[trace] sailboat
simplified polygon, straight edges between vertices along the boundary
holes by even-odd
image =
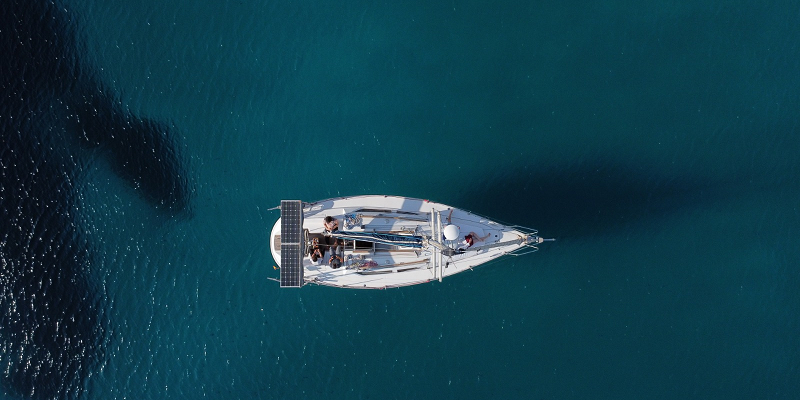
[[[275,223],[270,233],[270,251],[280,270],[280,287],[303,287],[306,283],[344,288],[381,289],[400,287],[436,281],[463,272],[504,256],[525,254],[537,251],[540,244],[551,239],[541,238],[536,230],[514,225],[505,225],[468,211],[432,201],[405,197],[382,195],[365,195],[329,199],[310,203],[299,200],[281,200],[280,217]]]

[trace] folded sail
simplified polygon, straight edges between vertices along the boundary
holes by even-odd
[[[423,248],[423,237],[419,236],[403,235],[384,233],[355,232],[349,231],[336,231],[328,234],[331,237],[348,240],[354,240],[377,243],[381,244],[415,248]]]

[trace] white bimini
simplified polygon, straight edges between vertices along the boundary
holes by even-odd
[[[280,287],[300,287],[307,283],[347,288],[383,289],[425,283],[468,270],[504,255],[518,255],[538,250],[537,245],[547,240],[538,236],[536,230],[517,226],[507,226],[467,211],[420,199],[378,195],[337,198],[310,203],[287,199],[281,202],[281,216],[272,229],[270,237],[270,250],[275,261],[280,264]]]

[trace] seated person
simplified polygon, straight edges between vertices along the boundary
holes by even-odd
[[[315,237],[312,241],[312,245],[310,254],[312,262],[316,263],[318,260],[323,258],[325,252],[323,248],[319,245],[319,239]]]
[[[337,253],[339,253],[338,249],[340,248],[337,246],[332,249],[331,256],[329,260],[329,265],[330,263],[331,268],[336,269],[342,266],[342,257]]]
[[[337,219],[330,216],[326,216],[324,222],[324,227],[326,232],[333,232],[338,231],[339,225],[338,226],[338,221]]]

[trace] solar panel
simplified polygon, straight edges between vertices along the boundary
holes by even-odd
[[[281,202],[281,216],[282,220],[281,227],[281,243],[300,243],[302,236],[302,203],[299,201],[287,201],[285,200]]]
[[[303,238],[303,225],[302,202],[298,200],[283,200],[281,203],[281,254],[280,287],[298,287],[302,286],[304,273],[303,266],[303,261],[305,246]]]

